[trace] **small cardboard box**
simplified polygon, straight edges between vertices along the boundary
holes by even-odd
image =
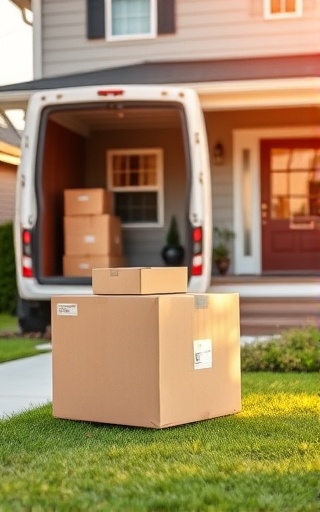
[[[122,256],[122,235],[120,218],[115,216],[105,214],[105,215],[70,216],[64,217],[64,225],[65,255],[69,256],[84,255],[90,256],[99,255],[103,255]]]
[[[121,267],[125,265],[125,260],[123,256],[63,256],[63,274],[66,276],[73,276],[92,277],[92,269],[96,268],[107,267]]]
[[[187,293],[187,282],[188,278],[187,271],[187,267],[147,267],[143,268],[119,268],[115,269],[105,268],[95,268],[92,272],[92,286],[94,294],[103,295],[107,294],[112,295],[123,294],[121,295],[143,294],[180,293]]]
[[[106,213],[111,214],[113,213],[113,196],[111,192],[101,188],[89,188],[87,189],[70,189],[64,190],[64,212],[65,216],[78,215],[97,215]]]
[[[212,294],[208,295],[170,294],[164,295],[108,296],[65,296],[52,298],[53,390],[53,416],[60,418],[155,428],[162,428],[236,413],[241,410],[239,300],[238,294]]]

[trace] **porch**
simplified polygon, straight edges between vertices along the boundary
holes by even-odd
[[[221,277],[217,275],[212,277],[210,292],[237,292],[240,296],[240,319],[241,335],[270,335],[279,333],[285,329],[304,326],[309,323],[316,324],[320,329],[320,275],[299,276],[285,275],[261,275],[257,276],[249,275],[242,276],[230,275]]]

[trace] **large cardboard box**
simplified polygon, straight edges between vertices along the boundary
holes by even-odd
[[[73,276],[92,277],[92,269],[96,268],[107,267],[121,267],[125,265],[125,258],[122,256],[63,256],[63,274],[66,276]]]
[[[104,296],[65,296],[52,298],[53,390],[53,416],[60,418],[155,428],[162,428],[236,413],[241,410],[239,317],[239,299],[237,294],[217,294],[207,295],[174,294],[168,295]]]
[[[135,268],[95,268],[92,272],[92,286],[94,294],[128,294],[149,294],[172,293],[183,293],[187,292],[187,279],[188,281],[187,267],[153,267]]]
[[[70,189],[64,190],[64,212],[65,216],[76,215],[97,215],[106,213],[113,214],[113,196],[111,192],[101,188],[89,188],[87,189]]]
[[[64,217],[64,225],[65,255],[69,256],[84,255],[90,256],[97,255],[104,255],[122,256],[122,238],[120,217],[105,214],[104,215],[70,216]]]

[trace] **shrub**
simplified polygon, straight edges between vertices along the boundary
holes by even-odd
[[[177,220],[174,214],[171,218],[169,228],[166,236],[166,240],[167,246],[172,247],[178,247],[180,244],[180,234],[179,232]]]
[[[311,325],[304,328],[287,330],[283,332],[280,338],[274,337],[267,341],[262,342],[258,341],[243,346],[241,352],[241,363],[243,371],[263,371],[286,372],[312,372],[319,371],[319,362],[320,330],[316,327]]]
[[[9,224],[0,225],[0,312],[6,312],[12,314],[16,313],[16,301],[17,295],[16,280],[15,263],[13,239],[13,228],[12,223],[7,223]]]

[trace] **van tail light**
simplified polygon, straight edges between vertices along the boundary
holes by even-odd
[[[203,236],[202,227],[198,226],[193,229],[192,238],[193,248],[192,261],[192,265],[191,276],[198,276],[202,275],[203,271],[203,263],[202,244]]]
[[[124,91],[121,89],[108,89],[104,90],[98,90],[97,92],[98,96],[120,96],[124,94]]]
[[[23,229],[22,232],[22,276],[28,278],[33,277],[32,252],[32,234],[31,230]]]

